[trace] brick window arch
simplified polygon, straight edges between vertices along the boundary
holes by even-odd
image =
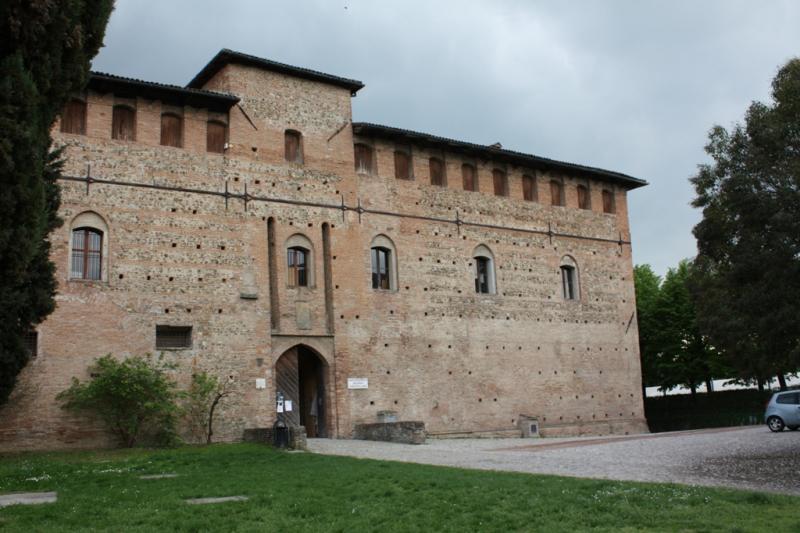
[[[573,257],[567,255],[567,256],[562,257],[560,269],[562,289],[562,295],[565,300],[580,300],[580,291],[578,269],[577,263]]]
[[[163,146],[182,147],[183,121],[182,117],[175,113],[170,113],[168,112],[161,115],[161,127],[160,144]]]
[[[93,212],[82,212],[72,220],[69,232],[69,252],[68,276],[70,280],[106,281],[108,277],[108,227],[102,217]]]
[[[372,288],[378,290],[396,291],[398,286],[397,257],[395,246],[391,239],[384,235],[378,235],[372,240],[370,254]]]
[[[496,294],[495,262],[493,254],[487,246],[483,245],[479,245],[473,252],[475,289],[476,293],[487,294]]]

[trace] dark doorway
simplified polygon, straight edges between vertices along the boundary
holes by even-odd
[[[305,426],[308,438],[327,437],[325,379],[325,363],[314,351],[301,344],[286,351],[278,360],[276,364],[276,383],[277,391],[282,395],[284,399],[292,402],[292,411],[287,411],[278,416],[290,425],[296,426],[300,425]]]

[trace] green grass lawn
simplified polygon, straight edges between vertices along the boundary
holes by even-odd
[[[509,473],[500,473],[275,451],[260,445],[238,444],[167,450],[135,450],[13,455],[0,457],[0,494],[19,491],[58,491],[58,503],[32,506],[16,506],[0,509],[0,530],[7,531],[351,531],[572,531],[594,530],[619,531],[649,530],[672,531],[800,531],[800,498],[740,491],[698,488],[675,485],[616,482]],[[185,498],[249,495],[250,501],[194,506],[183,503]],[[139,475],[176,472],[177,478],[142,480]]]

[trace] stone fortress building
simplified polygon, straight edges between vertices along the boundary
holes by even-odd
[[[430,435],[520,435],[519,417],[537,417],[544,436],[645,432],[626,193],[647,183],[620,173],[390,127],[352,121],[351,102],[363,83],[222,49],[184,88],[93,72],[86,90],[69,103],[53,133],[66,158],[61,211],[65,224],[51,235],[59,288],[56,311],[30,337],[33,356],[9,402],[0,409],[0,450],[96,446],[112,442],[101,426],[61,410],[55,398],[99,356],[161,353],[178,367],[177,379],[184,388],[197,368],[234,381],[238,396],[221,405],[214,434],[224,440],[240,440],[245,429],[273,426],[278,392],[294,406],[283,415],[315,437],[351,438],[356,424],[375,422],[379,411],[395,411],[400,420],[423,420]]]

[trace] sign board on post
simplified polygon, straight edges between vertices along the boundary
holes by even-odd
[[[348,384],[348,389],[368,389],[368,378],[348,378],[347,382]]]

